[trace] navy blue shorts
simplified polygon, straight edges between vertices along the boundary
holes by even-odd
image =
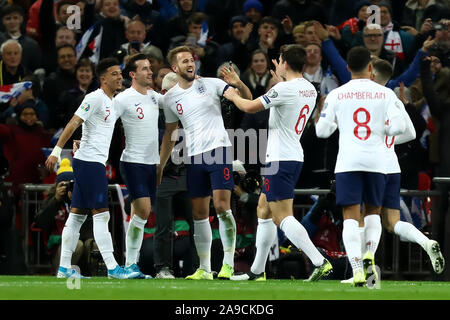
[[[234,186],[232,164],[232,152],[230,147],[225,148],[218,148],[208,152],[193,156],[188,157],[186,164],[187,170],[187,186],[188,192],[191,198],[211,196],[212,190],[233,190]]]
[[[129,192],[130,201],[141,198],[150,197],[152,205],[156,200],[156,190],[157,182],[156,169],[156,165],[141,164],[137,163],[126,162],[120,161],[120,172]]]
[[[287,199],[294,199],[294,190],[301,172],[303,164],[303,162],[295,161],[276,161],[274,162],[267,163],[264,169],[264,181],[262,191],[266,196],[268,202],[279,201]]]
[[[382,203],[382,207],[387,208],[400,210],[400,191],[401,173],[390,174],[386,175],[386,184],[383,201]]]
[[[74,158],[72,163],[74,175],[74,184],[71,205],[73,208],[84,209],[95,209],[108,208],[108,182],[106,176],[106,168],[102,163],[96,162],[90,162],[77,159]]]
[[[346,172],[336,173],[336,204],[343,206],[354,205],[363,203],[375,206],[381,206],[383,200],[386,183],[386,175],[381,173],[355,171],[353,172]]]

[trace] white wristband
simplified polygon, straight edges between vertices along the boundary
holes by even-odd
[[[62,153],[62,148],[56,145],[53,150],[51,154],[50,155],[50,156],[54,156],[59,159],[60,159],[61,151]]]

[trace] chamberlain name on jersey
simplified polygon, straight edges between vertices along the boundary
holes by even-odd
[[[298,161],[303,162],[304,157],[300,139],[302,134],[315,106],[317,95],[315,88],[310,82],[303,78],[297,78],[292,80],[278,83],[264,95],[259,98],[265,109],[270,108],[269,123],[269,131],[266,155],[266,163],[274,161]]]
[[[393,135],[402,134],[405,130],[405,122],[402,112],[403,105],[393,91],[367,79],[354,79],[330,92],[325,100],[319,120],[316,125],[316,133],[318,137],[325,138],[329,136],[338,128],[339,132],[339,148],[336,165],[335,172],[361,171],[370,172],[386,173],[387,166],[385,157],[386,149],[386,134]]]
[[[191,87],[185,90],[176,85],[172,88],[163,96],[162,103],[164,107],[164,112],[167,123],[172,123],[180,120],[183,126],[186,141],[187,155],[192,156],[207,152],[220,147],[226,147],[231,146],[227,131],[225,129],[221,112],[220,98],[227,87],[227,83],[219,79],[213,78],[203,78],[199,79],[195,79]]]
[[[104,166],[108,158],[110,145],[116,119],[115,109],[113,107],[112,100],[106,95],[102,89],[99,89],[86,95],[81,104],[75,113],[78,116],[84,121],[82,125],[82,135],[79,149],[75,153],[74,158],[85,161],[96,162],[101,162]]]
[[[145,164],[159,164],[159,133],[158,128],[159,106],[159,99],[163,96],[150,89],[145,96],[131,87],[116,95],[113,103],[117,114],[117,118],[121,118],[124,130],[126,140],[124,149],[120,160],[126,162]]]

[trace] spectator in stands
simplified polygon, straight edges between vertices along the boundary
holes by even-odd
[[[4,145],[4,156],[8,159],[10,166],[10,173],[4,181],[10,181],[13,185],[12,189],[17,201],[20,195],[20,185],[24,183],[40,183],[42,179],[39,168],[45,162],[45,158],[41,148],[49,147],[51,135],[39,124],[34,104],[24,104],[16,111],[17,125],[10,125],[0,124],[0,140]]]
[[[244,70],[246,69],[248,64],[246,52],[246,45],[248,41],[253,28],[252,24],[247,22],[247,19],[243,16],[234,16],[229,23],[230,27],[229,32],[231,36],[231,41],[227,43],[223,44],[218,48],[217,55],[217,65],[218,65],[226,61],[231,61],[238,66],[239,69]]]
[[[169,50],[178,46],[186,45],[192,49],[198,75],[206,77],[213,77],[216,73],[216,54],[219,44],[212,40],[206,41],[207,39],[202,36],[202,23],[205,21],[206,17],[203,13],[194,13],[187,19],[188,32],[178,36],[173,37],[170,42]]]
[[[1,44],[0,49],[2,60],[0,63],[0,86],[4,85],[13,84],[21,81],[25,75],[26,71],[21,63],[22,52],[22,48],[19,42],[13,39],[9,39]]]
[[[423,60],[421,66],[421,82],[423,89],[423,94],[433,117],[439,120],[438,143],[438,151],[439,161],[436,166],[435,171],[435,176],[442,177],[450,177],[450,151],[448,147],[450,143],[450,96],[448,88],[450,81],[450,69],[446,67],[442,67],[439,57],[433,55]],[[447,195],[450,189],[449,184],[438,184],[437,189],[441,191],[444,196],[439,197],[434,205],[432,230],[434,239],[443,245],[443,251],[444,257],[448,262],[450,258],[450,240],[446,234],[445,228],[450,218],[448,211],[449,207],[448,199]],[[444,275],[444,280],[450,280],[450,275],[449,268],[445,268]]]
[[[157,72],[156,75],[154,72],[153,81],[153,85],[154,85],[153,89],[157,92],[161,93],[162,91],[162,83],[164,78],[168,73],[172,72],[171,68],[167,65],[163,65]]]
[[[309,43],[306,39],[305,32],[307,22],[303,22],[294,27],[292,33],[294,40],[295,43],[303,46],[304,48],[308,42]]]
[[[260,1],[258,0],[248,0],[244,2],[243,8],[243,12],[249,23],[253,24],[253,28],[250,34],[249,39],[250,42],[256,42],[258,39],[258,29],[260,24],[263,17],[264,8]]]
[[[151,68],[154,75],[158,73],[159,69],[163,67],[164,66],[166,62],[164,57],[160,48],[153,45],[150,45],[142,49],[142,53],[146,55],[151,64]]]
[[[32,87],[23,91],[16,99],[12,99],[9,103],[9,107],[5,110],[1,116],[2,120],[6,119],[7,124],[9,119],[16,116],[16,110],[20,110],[23,106],[27,105],[31,105],[35,108],[38,120],[38,123],[42,124],[44,128],[48,128],[50,116],[49,112],[48,107],[45,103],[41,98],[42,92],[39,80],[35,75],[30,74],[25,76],[22,80],[25,81],[32,81]]]
[[[432,21],[437,22],[443,18],[448,18],[449,12],[449,8],[442,4],[434,0],[408,0],[404,6],[402,14],[402,25],[410,26],[416,29],[416,30],[420,30],[423,24],[427,18]]]
[[[58,48],[57,49],[57,57],[58,67],[57,71],[52,73],[45,79],[43,87],[43,98],[49,107],[50,113],[51,114],[50,127],[56,129],[55,117],[55,112],[60,94],[66,90],[73,88],[77,85],[77,81],[75,71],[77,60],[75,49],[73,46],[66,44]]]
[[[35,222],[34,227],[41,229],[49,236],[46,240],[46,246],[51,260],[52,268],[52,272],[56,275],[60,263],[61,249],[61,237],[65,223],[68,217],[72,195],[74,175],[69,159],[63,158],[60,167],[57,172],[56,181],[46,192],[46,197],[40,209],[35,218]],[[92,275],[91,273],[95,268],[97,263],[91,256],[91,252],[98,249],[94,240],[93,231],[92,216],[89,214],[87,220],[82,226],[80,230],[80,236],[72,256],[71,264],[79,266],[83,275]]]
[[[176,0],[177,10],[178,8],[178,13],[167,21],[164,24],[163,32],[164,32],[163,42],[161,47],[164,52],[167,52],[170,45],[170,39],[177,36],[182,35],[189,33],[187,20],[193,14],[198,12],[196,8],[195,4],[193,0]]]
[[[95,66],[88,58],[82,58],[77,63],[75,67],[75,73],[77,82],[75,86],[62,92],[59,97],[57,105],[54,111],[54,128],[58,129],[63,128],[71,118],[81,103],[85,95],[99,88],[99,84],[95,74]],[[71,148],[73,140],[79,140],[81,137],[81,128],[78,128],[66,144],[65,148]]]
[[[56,71],[58,66],[57,59],[56,49],[61,46],[67,44],[76,47],[76,35],[74,31],[65,26],[62,26],[57,29],[55,38],[48,38],[44,36],[42,41],[43,51],[46,53],[43,56],[43,66],[45,70],[45,74],[48,75]],[[44,28],[45,23],[41,26]],[[46,38],[50,42],[46,42]]]
[[[367,10],[371,3],[369,0],[363,0],[355,3],[354,8],[356,15],[337,26],[342,36],[343,42],[344,40],[349,47],[352,45],[355,36],[358,31],[362,31],[366,23],[369,16]]]
[[[14,3],[10,5],[6,5],[2,10],[2,23],[5,27],[6,31],[4,33],[0,33],[0,44],[9,39],[14,39],[18,41],[22,48],[22,54],[21,65],[28,71],[32,72],[41,66],[41,50],[37,42],[33,39],[23,34],[22,35],[21,27],[24,17],[24,13],[22,8]]]
[[[157,46],[161,46],[161,36],[163,29],[162,22],[158,11],[154,10],[154,3],[144,0],[130,0],[125,3],[123,7],[125,11],[125,15],[127,16],[132,20],[140,20],[144,24],[146,33],[146,37],[143,41],[147,42],[151,41],[151,43]]]
[[[328,22],[327,21],[326,9],[320,1],[310,0],[280,0],[275,4],[272,12],[272,16],[280,21],[281,21],[287,16],[289,16],[295,26],[301,22],[309,20],[316,20],[322,23]]]
[[[119,4],[119,0],[101,0],[100,14],[95,15],[95,1],[92,3],[86,3],[84,11],[84,24],[89,27],[97,23],[97,24],[88,42],[90,42],[99,34],[101,26],[103,29],[103,33],[102,40],[100,44],[100,49],[99,60],[110,56],[123,45],[127,40],[125,36],[126,27],[130,20],[128,17],[121,15]]]
[[[142,21],[138,20],[131,20],[126,29],[125,36],[128,41],[121,45],[121,49],[125,50],[128,54],[128,55],[132,55],[141,52],[143,48],[144,48],[150,45],[150,42],[144,43],[146,36],[146,26]]]
[[[316,88],[320,96],[321,95],[326,95],[332,90],[339,86],[337,78],[332,74],[331,67],[327,66],[323,63],[321,48],[321,44],[310,43],[305,46],[306,55],[306,63],[304,68],[303,77],[312,83]]]
[[[249,43],[247,47],[248,52],[252,52],[257,49],[261,50],[267,54],[269,61],[269,66],[273,65],[272,64],[271,60],[279,58],[279,51],[280,47],[284,44],[294,43],[292,34],[287,35],[285,34],[279,34],[279,26],[280,24],[275,18],[267,16],[262,19],[258,29],[258,43]]]

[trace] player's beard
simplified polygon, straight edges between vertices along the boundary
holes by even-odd
[[[192,76],[185,72],[180,72],[180,76],[185,80],[189,82],[191,82],[195,80],[195,72]]]

